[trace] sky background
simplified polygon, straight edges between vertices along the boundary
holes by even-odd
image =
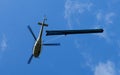
[[[120,75],[120,35],[119,37],[120,29],[120,0],[18,0],[20,1],[12,0],[0,0],[0,74],[3,75],[58,75],[111,75]],[[50,25],[43,30],[70,29],[85,29],[98,28],[102,28],[104,29],[104,33],[98,34],[89,34],[79,35],[57,36],[45,36],[45,31],[43,37],[43,42],[46,43],[61,43],[61,46],[54,47],[43,47],[42,52],[39,58],[35,59],[33,58],[32,62],[28,66],[27,62],[32,52],[32,50],[34,43],[34,39],[27,28],[27,24],[31,26],[36,36],[38,36],[39,31],[40,27],[37,23],[42,21],[45,15],[46,15],[48,19],[46,23]]]

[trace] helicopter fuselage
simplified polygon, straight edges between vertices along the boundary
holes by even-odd
[[[45,25],[44,23],[46,19],[45,18],[42,24],[41,22],[42,27],[41,27],[39,35],[34,45],[33,50],[33,56],[37,58],[37,56],[38,58],[40,54],[42,49],[42,39],[43,29]]]
[[[35,58],[39,57],[40,54],[42,49],[42,40],[40,41],[37,40],[34,45],[33,49],[33,53],[34,57],[37,57]]]

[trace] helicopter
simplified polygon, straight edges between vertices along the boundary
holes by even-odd
[[[38,25],[41,25],[41,28],[39,34],[37,38],[36,37],[32,30],[30,26],[28,24],[28,28],[33,37],[35,41],[35,43],[33,47],[33,52],[30,57],[28,61],[28,63],[29,65],[33,57],[38,58],[41,52],[43,44],[44,46],[59,46],[61,44],[59,43],[48,43],[44,44],[41,42],[43,41],[42,38],[44,26],[47,27],[49,25],[44,23],[46,22],[44,21],[48,20],[45,18],[44,17],[43,22],[38,22]]]
[[[29,65],[33,57],[38,58],[41,52],[42,48],[42,46],[45,46],[43,45],[48,46],[58,46],[61,44],[59,43],[49,43],[43,44],[42,42],[43,40],[42,39],[44,27],[49,27],[47,26],[49,25],[44,22],[48,19],[45,17],[44,16],[43,22],[38,22],[38,25],[41,25],[41,28],[39,34],[37,38],[36,37],[32,30],[30,26],[28,24],[28,28],[33,37],[35,41],[35,43],[33,47],[33,52],[30,57],[28,61],[28,63]],[[98,33],[102,33],[104,31],[101,27],[100,29],[85,29],[79,30],[81,29],[77,30],[46,30],[46,36],[60,35],[64,35],[77,34],[83,34]]]

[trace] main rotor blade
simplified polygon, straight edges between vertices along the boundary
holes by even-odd
[[[60,43],[45,43],[47,44],[42,44],[45,46],[60,46]]]
[[[82,30],[50,30],[46,31],[47,35],[46,33],[47,37],[49,35],[62,35],[75,34],[82,34],[95,33],[101,33],[105,30],[101,29],[86,29]]]
[[[28,62],[29,65],[33,57],[33,54],[32,54],[29,59]]]
[[[35,40],[37,40],[37,39],[30,26],[28,24],[28,28]]]

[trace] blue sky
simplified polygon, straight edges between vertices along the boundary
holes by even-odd
[[[51,0],[53,1],[47,0],[22,0],[18,1],[14,0],[1,0],[0,3],[0,73],[3,75],[32,75],[37,74],[46,75],[50,74],[51,75],[81,75],[79,74],[86,75],[119,75],[120,73],[120,59],[119,61],[120,55],[120,38],[119,34],[120,32],[119,28],[120,22],[119,23],[120,18],[119,11],[120,9],[119,0]],[[31,26],[36,36],[37,36],[40,28],[41,27],[37,25],[37,22],[42,21],[44,16],[45,15],[46,15],[48,19],[46,23],[50,25],[43,30],[66,29],[77,29],[102,28],[104,29],[104,33],[100,34],[91,34],[79,35],[57,36],[45,36],[45,31],[43,37],[43,41],[46,43],[56,42],[61,43],[61,47],[43,47],[42,52],[39,58],[40,59],[33,59],[30,65],[26,64],[32,52],[32,48],[35,42],[32,36],[28,30],[27,25]]]

